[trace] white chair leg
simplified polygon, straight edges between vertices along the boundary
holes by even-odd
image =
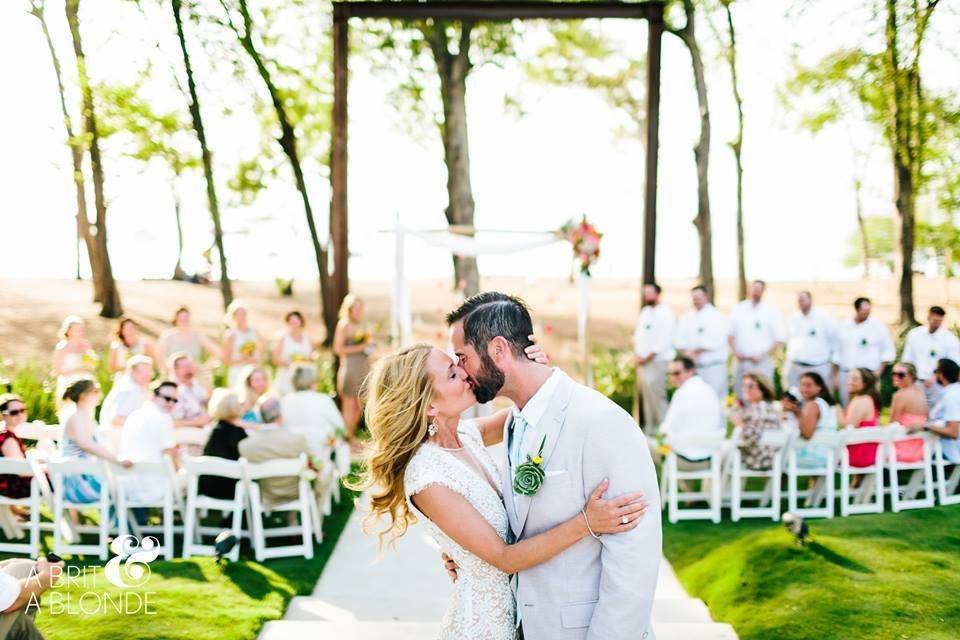
[[[668,511],[668,520],[672,523],[678,522],[678,489],[679,491],[676,469],[677,465],[676,460],[672,453],[668,455],[668,500],[669,504]]]
[[[711,460],[712,481],[711,494],[712,519],[714,523],[720,523],[721,519],[721,494],[722,492],[719,456],[715,455]]]
[[[191,557],[192,553],[192,547],[194,542],[195,522],[196,511],[192,501],[189,497],[185,508],[184,521],[182,557],[186,559]]]
[[[173,505],[172,496],[168,494],[163,508],[164,528],[164,559],[168,561],[172,560],[174,551],[174,526]]]

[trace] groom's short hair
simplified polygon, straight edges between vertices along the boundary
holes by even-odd
[[[504,337],[516,357],[524,357],[526,348],[532,345],[529,336],[533,333],[532,320],[526,304],[518,297],[498,292],[485,292],[467,299],[456,309],[448,314],[446,319],[449,326],[463,319],[464,340],[479,353],[486,352],[487,345],[497,336]]]

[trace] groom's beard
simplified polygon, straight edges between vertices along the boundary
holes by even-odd
[[[478,376],[474,377],[474,391],[477,402],[481,403],[486,403],[492,400],[497,396],[504,385],[505,381],[505,376],[503,372],[497,368],[488,354],[484,353],[481,356],[481,370]]]

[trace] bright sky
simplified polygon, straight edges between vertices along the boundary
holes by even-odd
[[[643,166],[641,145],[615,135],[618,116],[597,96],[582,90],[542,87],[526,83],[520,68],[479,68],[470,79],[468,108],[478,229],[550,230],[585,212],[606,235],[596,276],[636,277],[641,269]],[[842,268],[848,237],[855,227],[850,143],[843,130],[828,131],[815,138],[796,129],[794,117],[786,113],[775,92],[789,71],[794,51],[808,62],[841,45],[853,46],[864,33],[862,15],[840,13],[833,4],[788,16],[788,0],[738,2],[739,51],[746,116],[744,160],[748,276],[773,280],[856,277],[857,271]],[[27,0],[0,1],[0,59],[6,60],[3,98],[0,102],[0,195],[5,224],[1,277],[69,277],[75,269],[74,195],[52,67],[36,21],[25,13]],[[351,84],[350,177],[351,275],[365,280],[391,278],[393,237],[377,231],[391,228],[398,214],[406,226],[435,229],[444,225],[445,177],[439,140],[424,144],[407,138],[386,101],[387,86],[355,60]],[[657,270],[661,278],[695,277],[697,270],[695,175],[692,150],[699,128],[688,55],[675,37],[664,39]],[[168,276],[175,259],[175,235],[170,190],[162,173],[109,155],[106,161],[111,250],[115,273],[122,279]],[[227,237],[231,276],[266,280],[278,275],[315,276],[315,268],[300,203],[290,185],[271,189],[252,207],[231,206],[226,188],[220,184],[226,228],[243,231]],[[127,78],[158,34],[168,55],[173,51],[172,22],[156,12],[152,33],[128,1],[86,0],[82,17],[90,68],[98,79]],[[709,85],[714,128],[711,174],[715,270],[720,278],[736,274],[735,183],[732,152],[725,146],[735,130],[734,109],[725,68],[712,49],[709,29],[699,27],[710,58]],[[232,174],[231,162],[255,149],[259,138],[244,90],[259,86],[253,77],[246,88],[209,75],[202,90],[208,95],[205,118],[221,184]],[[570,272],[569,248],[557,245],[521,255],[481,257],[481,273],[562,276]],[[187,239],[187,268],[196,267],[199,254],[209,243],[209,218],[199,175],[181,184]],[[885,150],[877,145],[872,152],[865,209],[872,216],[892,213],[890,171]],[[956,88],[958,57],[948,46],[927,48],[926,77],[934,86]],[[432,277],[452,270],[445,252],[418,246],[409,249],[409,277]],[[645,47],[645,25],[607,22],[603,29],[624,42],[624,55],[635,55]],[[70,79],[73,63],[60,0],[48,0],[49,21]],[[316,174],[310,183],[321,230],[326,228],[327,186]],[[504,95],[521,93],[526,113],[521,119],[504,111]],[[958,15],[944,12],[936,35],[958,31]],[[235,106],[232,116],[218,116],[224,100]],[[870,140],[869,131],[854,131],[856,139]],[[197,51],[197,66],[204,71],[209,67]],[[172,92],[157,97],[162,102],[178,99]]]

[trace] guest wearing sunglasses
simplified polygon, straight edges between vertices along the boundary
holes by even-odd
[[[3,418],[3,422],[0,426],[0,457],[11,459],[25,459],[25,451],[22,443],[15,432],[15,428],[27,421],[27,411],[25,405],[20,397],[14,394],[5,394],[0,397],[0,414]],[[30,496],[30,477],[23,477],[16,475],[5,474],[0,476],[0,495],[5,497],[18,499]]]
[[[709,459],[721,446],[726,430],[719,398],[711,385],[701,378],[694,363],[689,357],[681,356],[669,363],[668,368],[669,381],[675,390],[658,434],[664,436],[666,444],[677,453],[679,467],[686,469],[696,469],[706,465]],[[687,443],[688,438],[693,435],[700,436],[694,446]]]
[[[172,413],[178,402],[178,386],[174,381],[165,380],[154,385],[152,398],[130,414],[123,427],[120,448],[120,457],[135,462],[162,462],[165,456],[170,456],[174,466],[178,466],[177,450]],[[131,499],[158,502],[162,500],[164,493],[162,485],[151,479],[129,476],[122,478],[126,484],[127,493]]]
[[[893,367],[892,376],[893,386],[898,390],[893,394],[890,418],[891,422],[895,422],[905,427],[911,427],[925,424],[928,416],[928,405],[924,388],[919,382],[917,368],[910,362],[898,362]],[[918,462],[923,458],[923,440],[919,438],[895,442],[897,460],[905,463]]]

